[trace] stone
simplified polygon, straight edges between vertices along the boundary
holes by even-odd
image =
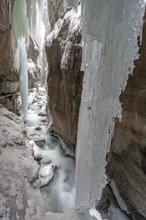
[[[30,219],[26,216],[31,212],[32,219],[41,219],[42,207],[42,198],[39,190],[35,189],[31,186],[31,182],[36,178],[38,170],[38,164],[34,160],[31,154],[31,149],[27,139],[26,138],[23,133],[24,126],[22,122],[19,117],[9,111],[1,106],[0,107],[0,152],[0,168],[1,166],[0,173],[0,219],[16,219],[19,215],[19,218],[23,220]],[[35,205],[35,210],[33,208]]]
[[[0,0],[0,55],[1,53],[0,60],[0,103],[4,105],[11,110],[15,111],[15,107],[16,103],[14,94],[18,92],[19,88],[19,82],[18,84],[19,79],[18,75],[14,69],[13,66],[12,46],[11,35],[11,22],[12,10],[14,2],[14,0],[5,0],[7,1],[2,0],[1,2]],[[10,97],[6,96],[10,94]]]
[[[45,145],[46,142],[44,138],[37,136],[33,136],[32,138],[36,145],[43,149]]]
[[[49,0],[48,3],[48,10],[49,20],[51,28],[52,30],[56,21],[57,22],[58,19],[63,17],[63,16],[65,12],[64,5],[64,0]]]
[[[35,64],[37,64],[39,53],[39,46],[38,46],[36,41],[34,37],[30,35],[29,40],[29,45],[27,53],[27,58],[32,60]]]
[[[52,116],[54,125],[53,130],[58,134],[65,139],[66,142],[70,145],[75,145],[76,143],[77,129],[79,109],[81,97],[82,87],[83,72],[80,71],[82,55],[81,38],[81,34],[80,23],[81,13],[80,9],[76,13],[73,8],[64,15],[63,19],[59,20],[56,24],[54,28],[47,38],[46,47],[46,51],[48,63],[48,77],[47,82],[48,86],[49,108],[50,112]]]
[[[41,69],[39,65],[37,64],[39,63],[35,64],[31,59],[28,59],[27,65],[28,69],[28,85],[29,89],[34,88],[38,88],[38,85],[37,85],[40,80],[41,73]]]

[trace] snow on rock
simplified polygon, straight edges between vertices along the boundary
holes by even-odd
[[[28,59],[27,62],[28,73],[29,81],[29,88],[35,88],[40,80],[41,70],[42,69],[40,65],[38,64],[40,63],[35,64],[32,60],[33,59]]]
[[[36,160],[42,159],[41,158],[41,149],[37,146],[33,140],[29,141],[29,142],[32,147],[33,151],[33,155]]]
[[[89,211],[90,215],[94,217],[98,220],[103,220],[99,212],[95,209],[90,209]],[[105,218],[104,220],[106,220]]]
[[[44,166],[43,164],[40,168],[39,173],[40,187],[42,187],[48,184],[52,179],[54,175],[56,168],[56,167],[51,164],[47,165]]]
[[[80,102],[81,98],[82,86],[83,72],[80,71],[82,55],[81,38],[81,5],[79,5],[77,9],[73,8],[69,8],[62,18],[57,21],[53,29],[47,38],[46,45],[46,49],[48,64],[48,79],[47,81],[48,85],[49,107],[53,120],[53,130],[62,137],[69,145],[75,146],[76,142],[77,127]]]
[[[47,37],[47,39],[46,43],[49,45],[51,45],[54,38],[55,39],[57,37],[59,32],[61,28],[63,23],[63,19],[59,19],[56,23],[53,30],[51,31]]]
[[[31,104],[32,106],[32,102],[33,103],[35,98],[37,95],[37,89],[35,88],[34,87],[33,91],[30,92],[28,99],[28,104],[29,108]]]
[[[52,31],[51,31],[47,37],[46,44],[50,46],[52,43],[53,39],[56,39],[57,38],[59,33],[61,29],[64,24],[64,23],[68,23],[69,24],[69,28],[68,35],[69,37],[72,36],[73,33],[80,30],[81,28],[81,4],[80,6],[79,4],[77,12],[73,7],[71,10],[70,10],[66,12],[65,16],[61,19],[60,19],[56,22],[54,27]],[[62,58],[63,58],[62,62],[63,64],[63,60],[65,60],[66,55],[63,55]],[[66,44],[67,43],[69,39],[68,38],[64,44]],[[66,45],[62,45],[63,47]]]

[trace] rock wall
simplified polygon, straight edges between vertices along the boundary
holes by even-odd
[[[31,148],[28,143],[27,139],[25,138],[23,125],[21,121],[15,114],[11,113],[6,109],[0,106],[0,163],[1,170],[0,168],[0,219],[7,220],[12,219],[19,220],[17,219],[26,220],[37,220],[41,219],[42,204],[40,191],[31,187],[31,182],[36,178],[38,169],[38,165],[34,160],[31,154]]]
[[[59,18],[62,18],[65,12],[64,5],[64,0],[48,0],[48,10],[49,20],[51,28],[52,29]]]
[[[142,40],[138,37],[139,54],[140,54],[139,59],[134,60],[135,67],[133,71],[132,75],[129,76],[128,82],[124,92],[120,95],[120,100],[122,104],[122,120],[116,123],[114,135],[111,146],[111,150],[108,159],[108,169],[107,169],[109,177],[114,181],[119,192],[126,204],[128,208],[134,219],[142,220],[146,219],[146,179],[146,131],[145,127],[146,119],[145,111],[146,107],[146,67],[146,14],[145,15],[143,23],[143,27]]]
[[[81,70],[80,72],[82,54],[81,43],[80,22],[81,12],[79,8],[76,13],[74,9],[70,9],[65,15],[64,17],[57,22],[54,28],[47,38],[46,46],[46,50],[49,70],[47,83],[48,83],[49,108],[53,119],[54,131],[60,135],[65,139],[68,144],[75,145],[76,142],[77,128],[79,109],[81,96],[83,72]]]
[[[14,70],[13,67],[13,58],[11,50],[11,16],[14,0],[8,1],[10,0],[4,0],[0,1],[0,55],[1,53],[0,60],[0,103],[2,103],[9,107],[9,108],[14,110],[15,105],[14,104],[13,94],[17,92],[18,90],[19,85],[18,80],[18,76]],[[6,97],[7,94],[11,94],[11,95]]]
[[[55,24],[58,20],[58,19],[63,18],[63,17],[67,10],[72,8],[73,7],[77,8],[77,4],[78,0],[48,0],[48,10],[49,20],[51,28],[52,30]]]
[[[31,88],[35,88],[38,81],[39,83],[40,81],[42,72],[41,71],[41,67],[39,61],[39,56],[40,54],[39,47],[34,37],[30,35],[29,40],[29,45],[27,53],[27,59],[28,75],[28,87]]]

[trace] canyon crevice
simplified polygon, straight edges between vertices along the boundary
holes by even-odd
[[[46,44],[46,51],[48,63],[48,69],[49,69],[47,82],[48,86],[49,108],[51,114],[53,119],[53,129],[55,133],[57,133],[64,138],[69,145],[74,145],[75,147],[77,133],[78,117],[80,104],[82,87],[83,71],[80,71],[82,55],[81,40],[81,28],[80,26],[81,12],[76,12],[72,9],[66,13],[63,18],[57,21],[54,28],[48,36]]]
[[[105,219],[112,220],[146,220],[146,125],[146,98],[146,23],[145,0],[125,0],[121,1],[89,0],[80,1],[66,0],[10,0],[0,0],[0,138],[0,219],[7,220],[99,220]],[[26,111],[23,118],[23,106]],[[19,111],[19,117],[13,113]],[[19,23],[18,17],[23,12]],[[44,54],[45,52],[47,60],[45,62]]]

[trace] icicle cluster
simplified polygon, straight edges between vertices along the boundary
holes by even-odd
[[[45,34],[45,27],[43,22],[43,18],[44,2],[46,2],[46,0],[15,0],[15,1],[12,14],[12,41],[13,63],[14,69],[19,73],[20,89],[21,98],[22,104],[22,114],[24,121],[27,114],[28,104],[28,80],[27,59],[27,49],[29,45],[29,35],[31,35],[35,36],[37,40],[39,45],[40,53],[41,53],[43,47]]]
[[[27,13],[27,5],[26,0],[16,0],[14,4],[14,6],[12,16],[12,48],[14,59],[14,67],[19,74],[20,87],[20,91],[22,104],[22,114],[24,121],[27,113],[28,103],[28,82],[27,63],[27,51],[26,53],[28,43],[29,35],[29,31]]]

